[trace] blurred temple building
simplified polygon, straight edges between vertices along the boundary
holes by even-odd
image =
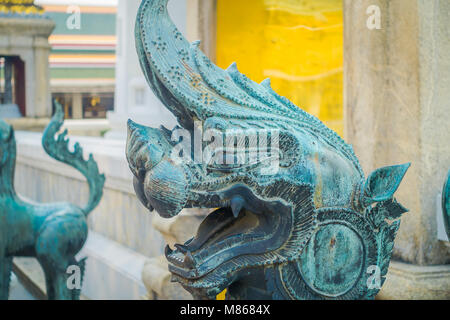
[[[83,119],[106,118],[106,112],[114,109],[115,68],[116,52],[116,7],[113,3],[100,6],[93,1],[86,5],[58,4],[65,1],[47,1],[43,0],[39,2],[43,7],[47,16],[55,22],[56,27],[49,39],[50,44],[52,48],[49,59],[50,67],[50,80],[52,97],[60,102],[65,107],[66,119]],[[75,0],[68,3],[77,3]]]
[[[0,0],[0,114],[2,118],[20,118],[25,117],[34,118],[50,116],[50,96],[48,66],[49,45],[48,38],[54,27],[52,20],[45,16],[44,11],[41,7],[35,5],[32,0]]]

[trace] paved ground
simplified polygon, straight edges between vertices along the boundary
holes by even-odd
[[[10,288],[10,293],[9,300],[36,300],[23,286],[19,281],[13,272],[11,279]]]

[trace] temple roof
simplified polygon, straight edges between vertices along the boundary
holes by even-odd
[[[10,17],[17,18],[24,17],[22,18],[37,17],[43,17],[44,13],[44,9],[41,7],[34,4],[34,0],[0,0],[0,17]]]

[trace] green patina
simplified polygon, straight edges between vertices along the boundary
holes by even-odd
[[[77,261],[75,257],[86,241],[88,232],[87,217],[98,204],[102,196],[105,177],[99,173],[97,165],[91,154],[88,161],[83,159],[83,151],[77,142],[73,152],[69,151],[66,131],[55,138],[63,123],[63,113],[60,105],[56,104],[56,112],[50,123],[43,134],[42,143],[45,150],[51,157],[75,168],[87,178],[90,190],[88,205],[84,208],[68,203],[39,204],[23,200],[14,190],[14,179],[16,155],[16,144],[13,127],[0,120],[0,219],[0,299],[8,299],[10,278],[13,258],[17,256],[36,257],[44,270],[46,281],[47,295],[49,299],[79,299],[80,289],[70,290],[67,285],[69,275],[67,271],[69,266],[79,266],[82,276],[84,271],[85,260]]]
[[[366,178],[352,148],[318,119],[308,114],[274,91],[268,79],[259,85],[240,73],[234,63],[225,71],[214,65],[198,48],[199,42],[189,44],[169,18],[166,0],[143,0],[137,16],[135,36],[137,50],[143,71],[152,90],[177,119],[181,126],[171,130],[145,127],[130,121],[127,145],[127,159],[134,176],[134,186],[138,197],[150,211],[156,210],[162,217],[169,218],[177,215],[185,208],[209,208],[213,210],[203,221],[194,237],[185,243],[166,248],[166,254],[173,277],[197,299],[212,299],[226,288],[228,299],[373,299],[383,284],[389,265],[400,216],[407,211],[393,197],[410,165],[406,164],[377,169]],[[199,129],[214,134],[192,149],[189,141]],[[200,150],[213,149],[212,157],[194,161]],[[268,144],[262,144],[270,137],[269,157],[261,157],[268,149]],[[244,137],[225,144],[229,136]],[[237,161],[242,150],[246,161]],[[267,136],[251,136],[256,132]],[[268,164],[275,170],[267,172]],[[256,150],[258,157],[251,157]]]

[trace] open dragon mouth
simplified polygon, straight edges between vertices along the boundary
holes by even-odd
[[[164,151],[172,148],[163,131],[141,126],[129,121],[129,132],[127,148],[127,156],[130,167],[135,176],[134,185],[137,197],[151,211],[156,210],[162,217],[172,217],[180,213],[183,208],[212,208],[212,212],[206,217],[199,227],[195,236],[184,244],[178,244],[172,249],[166,246],[166,255],[174,280],[181,283],[187,290],[196,293],[203,292],[209,299],[241,278],[251,269],[296,258],[310,236],[315,225],[315,209],[313,203],[313,190],[309,184],[295,184],[285,179],[271,179],[262,183],[255,177],[221,173],[195,179],[198,167],[174,163]],[[294,205],[283,200],[287,198],[293,199]]]
[[[179,214],[183,208],[212,208],[212,212],[202,222],[195,236],[184,244],[177,244],[174,249],[166,247],[166,254],[174,280],[180,282],[187,290],[192,289],[197,293],[203,289],[209,298],[237,281],[250,269],[292,260],[297,257],[313,232],[316,216],[313,198],[313,190],[310,184],[294,182],[283,178],[239,174],[218,172],[202,175],[198,165],[187,163],[176,163],[168,156],[173,148],[163,130],[144,127],[130,121],[127,148],[127,157],[131,170],[134,174],[134,187],[138,198],[151,211],[156,210],[160,216],[169,218]],[[292,202],[284,201],[291,198]]]
[[[291,191],[298,197],[300,206],[294,207],[278,200],[273,200],[270,194],[262,197],[256,195],[264,192],[254,190],[245,184],[236,184],[227,189],[216,192],[222,203],[229,204],[210,213],[200,225],[195,236],[184,244],[176,244],[174,250],[166,246],[166,256],[170,264],[168,269],[172,272],[174,280],[180,282],[187,290],[194,289],[197,293],[202,289],[209,298],[213,296],[248,274],[252,268],[260,267],[265,265],[287,261],[296,257],[302,249],[302,241],[296,242],[299,238],[307,239],[314,225],[314,208],[311,201],[312,195],[311,190],[307,187],[300,187],[294,190],[286,188],[282,183],[277,183],[279,192]]]
[[[212,272],[220,266],[228,263],[237,257],[250,254],[263,254],[266,250],[266,243],[275,236],[276,231],[271,227],[280,223],[281,216],[271,213],[262,213],[258,214],[245,209],[241,211],[236,218],[231,208],[221,208],[210,213],[201,224],[197,232],[196,236],[182,245],[175,245],[175,249],[173,252],[168,246],[166,249],[166,255],[168,260],[171,264],[170,269],[174,274],[189,281],[194,281]]]
[[[253,264],[264,264],[264,255],[268,248],[276,246],[285,241],[286,234],[283,236],[278,229],[273,228],[274,225],[284,225],[281,221],[287,217],[273,212],[265,212],[257,213],[244,209],[237,214],[233,214],[233,209],[224,207],[211,212],[200,225],[195,236],[183,244],[176,244],[173,251],[168,245],[165,253],[169,263],[169,269],[173,275],[173,279],[179,282],[186,287],[204,288],[209,296],[217,294],[217,290],[223,290],[238,278],[239,271],[236,267],[240,262],[253,260]],[[215,291],[210,292],[206,289],[215,287]]]

